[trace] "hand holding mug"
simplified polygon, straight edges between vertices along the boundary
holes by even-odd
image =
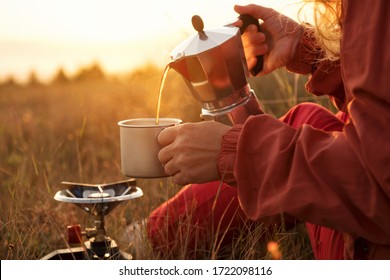
[[[158,136],[158,141],[163,147],[158,154],[158,158],[164,166],[165,172],[172,177],[173,182],[182,185],[190,183],[201,183],[218,180],[219,176],[217,168],[217,160],[221,147],[221,142],[222,136],[232,127],[213,121],[205,121],[197,123],[187,123],[172,127],[168,127],[161,131]]]

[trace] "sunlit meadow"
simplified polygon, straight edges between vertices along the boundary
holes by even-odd
[[[83,227],[92,226],[89,214],[72,204],[54,201],[53,195],[62,188],[61,181],[69,181],[89,183],[107,183],[126,179],[121,173],[118,121],[134,117],[154,117],[158,91],[163,68],[147,65],[124,75],[109,76],[97,63],[81,69],[72,77],[67,77],[61,69],[49,82],[41,83],[32,71],[28,84],[18,84],[11,78],[3,82],[0,87],[0,259],[39,259],[56,249],[67,247],[66,225],[79,222]],[[295,259],[310,259],[312,255],[304,230],[299,226],[290,230],[279,228],[267,233],[264,226],[260,225],[237,238],[230,248],[202,248],[202,255],[186,255],[185,250],[178,248],[163,256],[154,252],[147,239],[144,227],[141,223],[137,233],[131,232],[128,225],[142,221],[153,209],[176,193],[181,188],[166,179],[137,179],[137,185],[145,192],[143,197],[128,201],[117,207],[106,219],[107,233],[119,243],[120,248],[141,259],[178,258],[182,259],[191,258],[214,259],[218,258],[237,259],[266,259],[272,258]],[[305,78],[281,70],[267,77],[252,79],[250,83],[269,114],[280,116],[294,104],[313,99],[304,91]],[[161,117],[177,117],[186,122],[199,121],[200,106],[190,93],[181,77],[171,70],[163,92]],[[320,99],[324,106],[330,106],[328,101]]]

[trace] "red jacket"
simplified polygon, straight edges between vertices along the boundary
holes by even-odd
[[[268,115],[260,115],[249,118],[245,124],[234,126],[223,138],[218,167],[221,176],[227,184],[237,185],[241,206],[249,218],[266,222],[279,221],[281,214],[338,230],[345,233],[346,258],[353,258],[357,238],[363,238],[368,245],[368,258],[390,259],[390,2],[386,0],[366,0],[352,1],[344,0],[340,66],[331,68],[325,61],[313,65],[314,59],[318,58],[319,53],[314,50],[311,38],[303,36],[294,56],[288,66],[290,70],[311,75],[306,89],[317,95],[328,94],[350,117],[342,132],[327,132],[315,129],[307,125],[295,129]]]

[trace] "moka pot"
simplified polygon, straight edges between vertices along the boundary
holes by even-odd
[[[211,30],[204,30],[203,20],[198,16],[192,17],[192,23],[195,29],[198,33],[184,41],[171,52],[171,58],[170,67],[180,74],[186,82],[193,95],[202,105],[202,110],[201,114],[204,119],[212,119],[231,125],[245,122],[248,116],[262,113],[261,107],[254,92],[250,87],[248,82],[249,74],[241,38],[241,33],[239,28],[231,25]]]

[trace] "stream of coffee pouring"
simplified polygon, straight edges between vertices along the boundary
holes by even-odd
[[[170,68],[170,64],[167,64],[165,68],[161,79],[160,84],[159,92],[157,101],[156,110],[155,124],[157,125],[159,124],[160,112],[161,103],[163,88],[164,90],[165,81],[168,73],[171,67]]]

